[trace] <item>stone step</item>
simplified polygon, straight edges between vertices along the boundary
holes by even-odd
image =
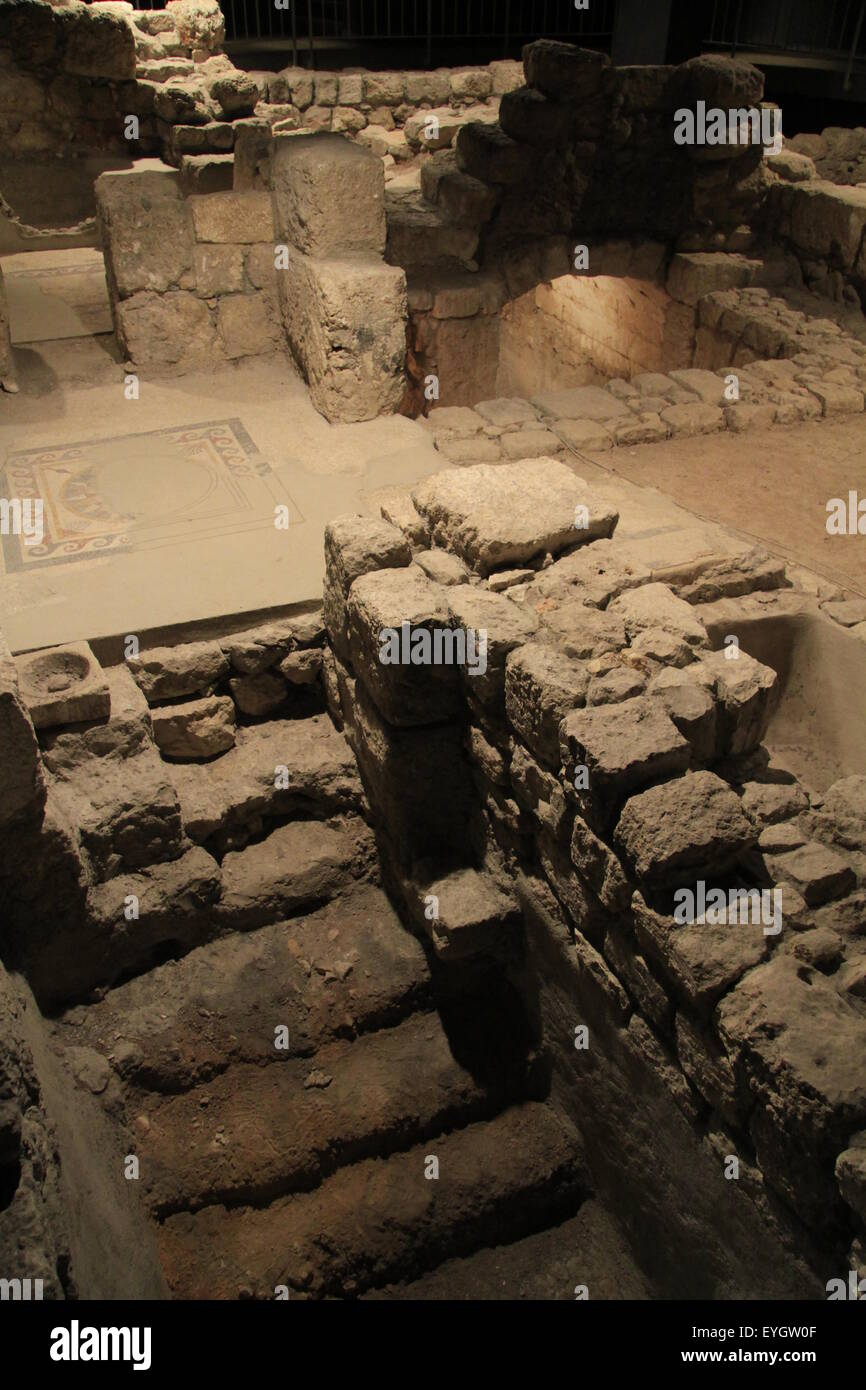
[[[483,1072],[473,1056],[458,1061],[439,1015],[429,1012],[351,1042],[341,1040],[325,1046],[311,1059],[289,1059],[274,1066],[240,1065],[184,1095],[146,1100],[135,1123],[142,1133],[137,1146],[146,1198],[157,1216],[198,1209],[218,1203],[259,1205],[283,1194],[313,1188],[335,1170],[364,1158],[378,1158],[460,1125],[492,1116],[509,1102],[542,1090],[545,1081],[536,1053],[528,1051],[520,1068],[504,1057],[499,1067]],[[272,1033],[272,1020],[261,1017],[262,1026]]]
[[[186,834],[196,843],[204,844],[221,834],[229,844],[233,835],[241,840],[250,827],[260,828],[263,816],[326,815],[344,809],[358,809],[362,803],[362,791],[354,759],[343,735],[336,730],[327,715],[316,715],[306,719],[270,721],[237,730],[236,746],[211,763],[168,764],[163,771],[175,787]]]
[[[460,223],[452,220],[441,206],[430,204],[420,190],[386,190],[385,199],[388,233],[385,257],[389,263],[404,268],[441,265],[477,271],[476,255],[479,239],[478,224]]]
[[[466,1257],[449,1260],[421,1278],[401,1285],[390,1285],[366,1295],[370,1300],[409,1301],[574,1300],[581,1285],[590,1300],[649,1299],[651,1291],[613,1219],[597,1200],[590,1198],[583,1203],[576,1216],[510,1244],[497,1244]]]
[[[214,921],[225,929],[244,930],[274,922],[328,901],[354,881],[378,873],[374,838],[367,824],[358,817],[343,817],[327,823],[319,821],[292,821],[275,829],[264,839],[226,854],[222,862],[222,896],[214,908]]]
[[[213,1207],[169,1217],[160,1228],[159,1239],[164,1272],[175,1298],[233,1299],[242,1296],[273,1299],[277,1286],[287,1286],[291,1296],[352,1296],[434,1267],[449,1257],[470,1254],[494,1240],[517,1239],[573,1214],[589,1187],[580,1135],[547,1105],[531,1102],[510,1109],[495,1118],[433,1139],[385,1159],[368,1159],[338,1171],[313,1192],[286,1197],[263,1209]],[[438,1163],[438,1179],[431,1176],[434,1158]]]
[[[229,934],[116,987],[95,1005],[73,1008],[58,1020],[54,1035],[58,1045],[92,1049],[108,1057],[120,1077],[132,1087],[164,1093],[181,1093],[221,1073],[234,1064],[264,1064],[305,1057],[338,1038],[350,1038],[395,1024],[430,1001],[431,985],[422,944],[404,928],[384,893],[374,885],[360,884],[307,916],[270,925],[243,935]],[[280,1023],[288,1029],[288,1048],[276,1050],[274,1028]]]

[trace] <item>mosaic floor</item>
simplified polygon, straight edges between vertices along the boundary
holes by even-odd
[[[2,535],[5,572],[26,571],[93,558],[107,553],[158,548],[186,539],[204,539],[274,526],[276,506],[284,507],[289,527],[304,521],[296,503],[286,493],[238,418],[147,432],[11,452],[0,474],[0,496],[43,499],[43,543],[29,545],[23,536]]]

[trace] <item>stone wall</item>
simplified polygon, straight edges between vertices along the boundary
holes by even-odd
[[[273,351],[282,341],[276,294],[275,242],[271,201],[267,192],[236,195],[230,191],[186,195],[179,172],[157,160],[141,160],[129,170],[104,173],[96,182],[96,196],[114,320],[121,348],[132,365],[159,368],[180,365],[187,369],[213,362]]]
[[[616,539],[617,512],[585,482],[551,458],[443,471],[382,505],[382,519],[342,517],[327,528],[324,614],[332,647],[332,701],[358,759],[391,886],[443,961],[509,960],[534,1005],[559,1081],[554,1094],[580,1121],[611,1199],[633,1214],[636,1245],[672,1296],[820,1297],[826,1280],[864,1262],[862,1132],[866,1095],[858,1057],[866,1040],[862,1003],[863,829],[850,833],[853,805],[863,807],[864,777],[844,778],[819,797],[769,765],[761,744],[778,696],[777,673],[746,655],[713,651],[697,604],[758,591],[766,606],[786,581],[782,566],[754,553],[707,559],[660,577],[647,570]],[[781,915],[739,920],[675,916],[676,891],[766,891]],[[389,631],[419,654],[436,631],[486,633],[485,662],[441,657],[380,661]]]

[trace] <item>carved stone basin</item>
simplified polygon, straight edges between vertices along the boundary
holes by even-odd
[[[24,654],[15,658],[21,696],[28,708],[35,727],[42,728],[107,718],[110,708],[109,689],[102,669],[87,643],[81,642]]]

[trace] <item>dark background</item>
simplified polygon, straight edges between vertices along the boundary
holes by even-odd
[[[328,69],[359,67],[377,69],[474,64],[505,57],[519,58],[523,44],[537,37],[556,38],[608,52],[616,63],[679,63],[702,52],[725,53],[755,61],[766,73],[766,96],[783,106],[785,131],[818,130],[829,124],[866,125],[866,0],[590,0],[586,10],[576,10],[574,0],[286,0],[249,0],[220,0],[226,19],[227,49],[238,67],[277,70],[292,63]],[[162,7],[164,0],[132,0],[140,8]]]

